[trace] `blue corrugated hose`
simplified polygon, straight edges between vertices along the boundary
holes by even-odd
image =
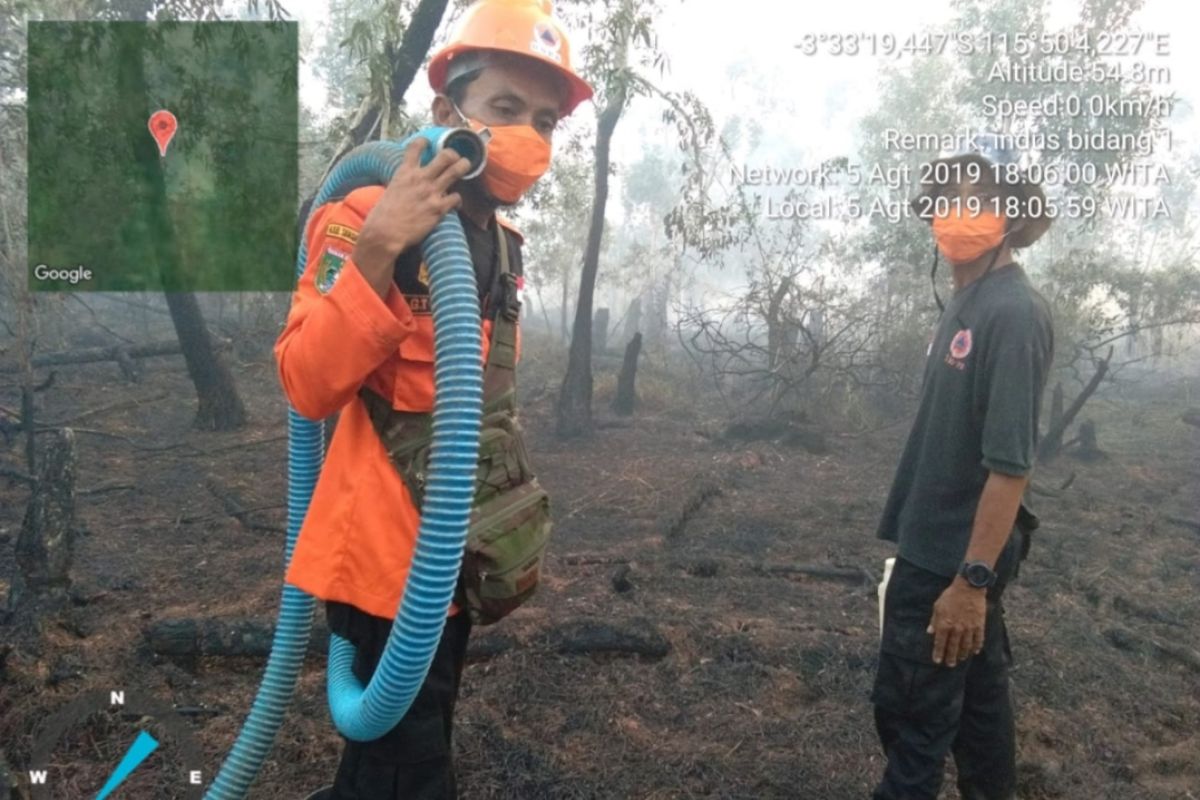
[[[328,669],[328,695],[334,724],[347,738],[363,741],[379,738],[403,717],[424,680],[439,641],[459,573],[474,489],[482,395],[482,352],[476,279],[462,227],[456,213],[447,214],[422,243],[422,254],[429,269],[435,345],[435,402],[431,464],[413,564],[384,654],[368,686],[364,687],[351,672],[354,645],[336,635],[331,636]],[[314,614],[313,596],[285,583],[271,652],[260,689],[238,739],[205,796],[207,800],[241,800],[252,784],[272,744],[292,696],[303,662]],[[376,142],[359,147],[346,156],[323,184],[312,205],[314,211],[332,198],[366,185],[386,184],[403,159],[405,147],[417,136],[428,141],[421,160],[426,164],[441,147],[451,147],[473,161],[472,176],[484,167],[484,145],[478,136],[463,129],[428,128],[401,142]],[[324,421],[310,421],[289,407],[288,516],[284,569],[289,562],[323,462]],[[296,276],[302,275],[307,260],[306,243],[300,242]]]

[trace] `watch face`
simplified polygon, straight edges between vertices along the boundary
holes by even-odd
[[[965,576],[971,585],[980,588],[987,587],[991,579],[991,571],[986,564],[980,563],[974,563],[967,566],[965,572]]]

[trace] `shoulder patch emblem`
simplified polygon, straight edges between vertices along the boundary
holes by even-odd
[[[954,358],[960,360],[965,359],[971,351],[973,342],[970,329],[965,328],[958,331],[952,340],[950,346],[950,355]]]
[[[331,244],[326,246],[325,250],[318,264],[315,281],[316,287],[321,294],[326,294],[331,290],[339,275],[344,265],[344,261],[351,254]]]
[[[426,287],[430,286],[429,270],[427,264],[423,261],[422,261],[419,268],[417,279],[419,283]]]
[[[327,238],[333,238],[340,239],[351,244],[355,243],[358,237],[358,231],[348,226],[337,223],[332,223],[326,227],[325,234]]]

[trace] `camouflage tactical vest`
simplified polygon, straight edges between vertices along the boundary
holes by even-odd
[[[552,529],[548,495],[536,481],[517,418],[515,388],[516,333],[520,307],[516,278],[510,271],[507,244],[502,227],[497,222],[501,291],[483,383],[483,411],[475,489],[464,560],[455,603],[466,608],[475,624],[489,625],[509,614],[532,596],[539,580],[546,544]],[[432,414],[396,411],[386,399],[364,387],[359,394],[394,466],[406,484],[417,508],[422,506],[432,438]]]

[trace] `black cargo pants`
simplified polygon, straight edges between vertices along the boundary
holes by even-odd
[[[888,762],[883,776],[873,795],[873,800],[936,800],[943,782],[946,755],[953,752],[958,772],[958,787],[963,800],[1013,800],[1016,791],[1015,720],[1009,682],[1011,658],[1001,598],[1005,587],[1017,573],[1025,534],[1016,528],[996,565],[998,581],[988,592],[983,650],[952,668],[932,662],[933,636],[927,633],[934,603],[953,580],[897,558],[885,596],[885,614],[879,666],[872,696],[877,729]]]
[[[454,709],[459,690],[471,624],[465,610],[448,619],[428,674],[409,710],[396,726],[379,738],[368,742],[356,742],[343,737],[344,747],[329,800],[455,800],[457,793],[452,758],[452,733]],[[330,630],[353,643],[357,649],[351,671],[364,685],[370,680],[382,656],[393,621],[368,614],[351,605],[331,601],[326,603],[326,615]]]

